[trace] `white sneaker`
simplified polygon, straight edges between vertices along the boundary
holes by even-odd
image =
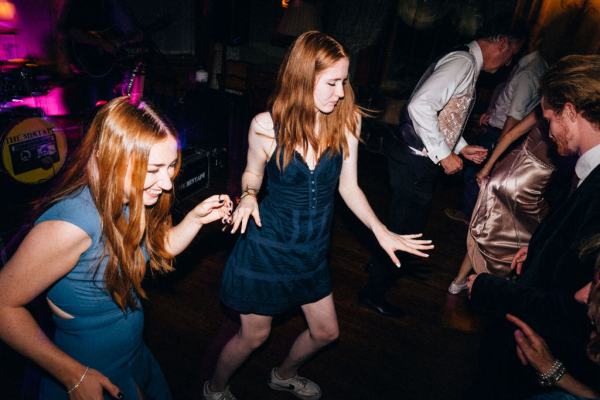
[[[238,400],[230,391],[228,385],[223,392],[215,392],[210,389],[210,381],[206,380],[204,384],[203,389],[203,396],[205,400]]]
[[[307,400],[317,400],[321,398],[322,394],[320,387],[314,382],[304,377],[297,375],[291,378],[286,379],[282,379],[277,376],[274,367],[270,374],[270,378],[268,382],[269,387],[275,390],[286,391],[290,392],[300,399]]]
[[[467,285],[467,281],[463,282],[465,283],[458,284],[454,282],[456,281],[452,281],[448,288],[448,292],[455,295],[458,294],[464,290],[468,289]]]

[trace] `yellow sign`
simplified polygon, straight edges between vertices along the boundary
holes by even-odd
[[[66,138],[62,130],[56,127],[50,120],[41,118],[28,118],[14,125],[4,136],[1,142],[3,167],[12,178],[22,183],[33,184],[44,182],[54,177],[64,164],[67,152],[67,145]]]

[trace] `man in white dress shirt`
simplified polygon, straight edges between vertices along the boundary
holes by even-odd
[[[524,35],[516,30],[475,40],[457,51],[452,51],[433,63],[421,78],[400,118],[400,123],[396,133],[385,146],[388,156],[388,168],[392,195],[388,228],[397,233],[422,233],[428,218],[434,185],[440,169],[447,174],[454,174],[462,169],[463,162],[460,156],[479,164],[485,159],[487,152],[485,148],[468,144],[461,135],[474,102],[475,86],[481,70],[492,73],[508,64],[521,47]],[[403,312],[385,300],[385,290],[392,280],[394,266],[381,255],[372,257],[368,266],[369,278],[366,286],[360,293],[359,302],[385,316],[400,316]]]

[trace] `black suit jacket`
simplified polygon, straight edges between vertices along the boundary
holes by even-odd
[[[533,235],[529,244],[529,252],[523,267],[523,274],[514,282],[487,274],[480,275],[475,281],[472,289],[471,298],[473,305],[490,313],[499,318],[504,318],[506,313],[512,313],[531,325],[548,343],[556,356],[564,360],[572,359],[573,363],[581,364],[585,358],[584,350],[591,330],[591,325],[587,316],[587,307],[575,301],[574,293],[593,279],[594,256],[580,258],[581,244],[595,234],[600,233],[600,166],[597,166],[564,203],[556,207],[539,226]]]

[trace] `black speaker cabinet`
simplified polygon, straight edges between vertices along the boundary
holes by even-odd
[[[175,183],[175,191],[177,198],[182,199],[200,190],[208,187],[210,183],[210,153],[205,150],[197,148],[188,148],[182,151],[182,164],[180,172]]]

